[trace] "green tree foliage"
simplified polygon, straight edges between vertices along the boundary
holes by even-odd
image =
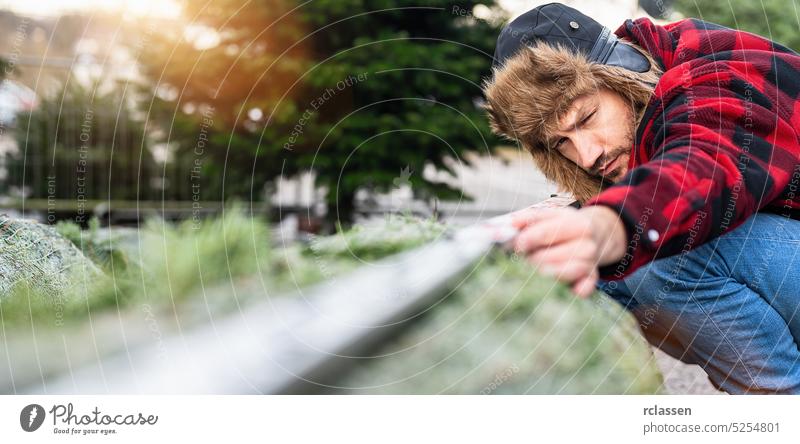
[[[5,80],[5,79],[13,68],[9,61],[4,58],[0,57],[0,81]]]
[[[22,192],[30,199],[61,199],[70,201],[119,199],[134,200],[159,198],[162,191],[153,187],[153,178],[159,174],[151,153],[147,146],[142,118],[137,119],[125,98],[124,89],[117,87],[106,93],[71,83],[56,94],[42,98],[35,110],[18,115],[15,129],[18,151],[10,155],[8,165],[9,177],[4,183],[11,195]]]
[[[797,0],[763,0],[759,1],[741,0],[716,1],[712,0],[676,0],[674,5],[675,9],[685,16],[698,18],[732,28],[739,29],[761,35],[784,45],[796,51],[800,50],[800,5]]]
[[[471,11],[478,2],[494,8],[494,1],[324,0],[301,2],[292,0],[224,1],[186,1],[185,16],[193,23],[189,29],[158,30],[147,45],[146,70],[155,92],[152,106],[147,104],[152,122],[161,126],[184,169],[193,168],[204,201],[234,196],[257,200],[263,185],[282,174],[288,177],[313,168],[318,185],[327,187],[330,214],[349,219],[356,190],[390,190],[403,169],[411,172],[408,180],[418,197],[456,198],[461,191],[422,178],[423,169],[431,165],[439,171],[450,171],[447,157],[460,162],[465,151],[484,151],[495,144],[481,110],[474,103],[481,98],[480,81],[489,74],[498,25],[472,17]],[[209,129],[201,131],[203,119],[214,122]],[[205,45],[202,39],[211,35],[219,39]],[[202,150],[196,150],[202,134]]]

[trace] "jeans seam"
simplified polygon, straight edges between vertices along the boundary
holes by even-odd
[[[699,301],[694,296],[693,291],[689,296],[690,300],[697,305],[713,326],[719,332],[723,339],[735,354],[737,362],[741,364],[750,379],[751,383],[755,383],[756,381],[738,350],[734,346],[725,333],[714,320]],[[727,374],[726,379],[730,379],[730,374]]]
[[[741,236],[726,236],[725,239],[728,240],[743,240],[748,241],[746,240],[761,241],[770,241],[782,243],[789,243],[796,244],[800,243],[800,239],[787,239],[768,237]]]

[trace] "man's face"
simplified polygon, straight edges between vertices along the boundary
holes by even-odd
[[[574,162],[590,174],[609,182],[614,182],[622,178],[626,172],[633,145],[634,120],[630,105],[617,93],[608,89],[601,89],[594,93],[585,95],[574,101],[560,122],[554,139],[550,142],[550,146],[557,150],[568,159]]]

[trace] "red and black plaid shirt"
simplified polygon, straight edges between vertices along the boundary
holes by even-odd
[[[618,263],[601,268],[601,278],[620,279],[653,259],[675,255],[707,242],[734,228],[758,211],[775,213],[800,220],[800,143],[797,130],[800,126],[800,55],[779,44],[752,34],[689,18],[661,27],[644,18],[627,21],[615,32],[647,49],[665,70],[637,130],[627,175],[586,204],[609,206],[620,214],[626,228],[629,242],[627,253]]]

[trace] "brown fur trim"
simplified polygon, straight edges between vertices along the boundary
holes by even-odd
[[[539,41],[535,46],[525,50],[507,60],[502,68],[494,71],[493,79],[484,82],[485,108],[492,132],[519,143],[532,154],[534,161],[548,179],[554,181],[562,189],[571,192],[577,200],[584,202],[599,192],[602,185],[600,181],[547,145],[560,119],[574,100],[585,94],[594,92],[601,88],[608,88],[618,93],[631,104],[633,120],[631,125],[638,124],[654,88],[643,82],[657,83],[660,73],[656,63],[645,50],[633,45],[649,58],[653,69],[646,73],[637,73],[621,68],[588,62],[583,55],[562,47],[554,47]]]

